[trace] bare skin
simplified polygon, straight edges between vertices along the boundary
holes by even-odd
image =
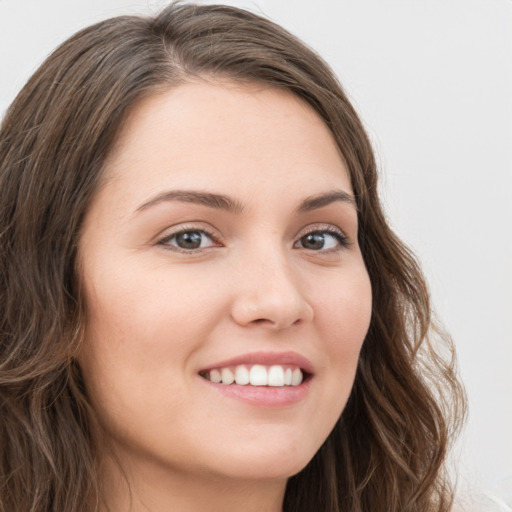
[[[141,101],[132,112],[108,161],[105,179],[86,216],[79,252],[88,308],[86,336],[79,360],[91,401],[103,426],[108,444],[115,452],[127,481],[106,454],[103,463],[106,502],[112,511],[129,510],[128,481],[132,498],[132,512],[179,512],[281,511],[287,479],[305,467],[328,436],[344,408],[354,381],[358,357],[371,317],[371,288],[357,240],[357,216],[348,172],[328,128],[311,108],[289,93],[259,86],[204,81],[187,84]],[[227,378],[242,366],[249,371],[256,364],[269,373],[274,365],[282,379],[288,369],[300,372],[301,383],[267,385],[214,382],[216,369]]]

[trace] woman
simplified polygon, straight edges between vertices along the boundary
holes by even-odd
[[[388,227],[378,202],[376,168],[371,147],[360,121],[327,64],[295,38],[269,21],[237,8],[172,4],[155,18],[121,17],[105,21],[76,34],[53,53],[28,82],[7,113],[0,132],[1,242],[1,461],[0,510],[35,511],[177,510],[354,511],[449,511],[452,495],[443,468],[449,441],[457,426],[463,399],[452,365],[439,355],[426,287],[414,258]]]

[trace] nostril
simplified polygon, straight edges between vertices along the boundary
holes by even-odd
[[[258,325],[259,326],[265,326],[271,328],[280,328],[280,324],[276,321],[268,318],[258,318],[251,321],[251,324],[254,326]]]
[[[275,293],[268,292],[255,295],[246,294],[242,294],[235,300],[231,314],[233,320],[239,325],[273,329],[282,329],[287,328],[293,325],[296,326],[309,321],[313,318],[313,309],[303,297],[292,297],[288,300]]]

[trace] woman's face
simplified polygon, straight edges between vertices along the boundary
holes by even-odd
[[[371,308],[371,288],[357,240],[357,217],[349,176],[328,128],[311,108],[289,93],[261,86],[200,82],[183,85],[140,102],[131,114],[107,163],[104,183],[88,210],[80,245],[80,270],[85,288],[87,307],[86,335],[79,361],[91,401],[108,435],[125,461],[195,475],[213,475],[226,478],[283,479],[301,470],[315,454],[339,418],[353,385],[358,356],[369,325]]]

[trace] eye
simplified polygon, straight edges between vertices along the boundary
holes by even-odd
[[[194,229],[185,229],[171,235],[167,236],[158,242],[159,245],[170,246],[185,251],[192,251],[209,247],[213,247],[217,245],[213,240],[211,235],[204,230]]]
[[[337,231],[323,229],[325,230],[318,230],[312,231],[300,237],[296,244],[297,247],[315,251],[326,251],[340,249],[348,246],[347,238],[342,233]]]

